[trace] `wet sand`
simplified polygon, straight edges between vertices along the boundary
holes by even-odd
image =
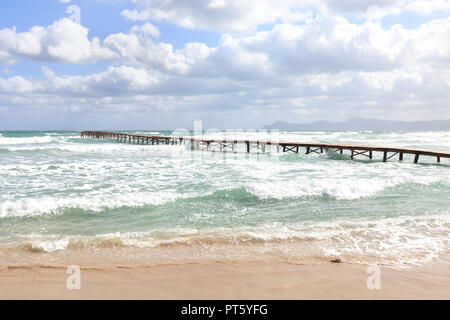
[[[380,289],[368,290],[367,285],[367,266],[343,263],[329,263],[317,265],[301,265],[279,262],[246,262],[230,263],[208,262],[195,264],[180,264],[135,268],[89,269],[81,269],[81,290],[67,290],[66,283],[67,275],[65,268],[21,267],[0,270],[0,299],[450,299],[450,264],[443,260],[422,266],[413,267],[408,270],[401,270],[380,266]]]

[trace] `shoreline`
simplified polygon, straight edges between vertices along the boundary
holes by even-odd
[[[214,299],[370,299],[450,299],[450,264],[448,259],[440,259],[421,266],[414,266],[407,270],[394,269],[390,267],[380,266],[380,289],[368,290],[367,285],[367,278],[372,275],[367,273],[367,265],[340,263],[329,263],[313,265],[300,265],[283,262],[207,262],[130,268],[122,267],[107,269],[81,269],[81,290],[68,290],[65,282],[69,276],[64,268],[39,267],[21,268],[10,268],[0,271],[0,299],[163,299],[191,299],[195,300]]]

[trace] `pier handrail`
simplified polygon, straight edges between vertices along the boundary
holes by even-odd
[[[160,144],[163,140],[165,144],[176,144],[188,141],[194,146],[194,142],[208,145],[207,148],[212,144],[219,144],[221,148],[226,149],[230,143],[233,151],[236,144],[246,144],[246,152],[250,153],[251,148],[259,149],[265,152],[265,145],[273,145],[277,146],[277,151],[282,146],[284,152],[290,152],[299,153],[299,148],[306,148],[306,154],[315,153],[322,153],[326,150],[334,149],[342,154],[345,149],[351,152],[350,158],[352,159],[358,155],[365,156],[372,160],[372,152],[383,152],[383,163],[398,154],[401,162],[404,154],[415,154],[414,163],[418,163],[419,155],[436,157],[438,163],[441,158],[450,158],[450,151],[444,151],[415,148],[388,146],[379,146],[352,144],[320,143],[259,140],[246,140],[230,138],[231,139],[208,139],[189,136],[167,136],[125,133],[104,131],[81,131],[81,137],[101,139],[115,139],[121,142],[130,142],[144,144]]]

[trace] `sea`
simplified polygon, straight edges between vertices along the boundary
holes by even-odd
[[[274,146],[267,146],[267,150],[253,149],[249,155],[241,145],[232,152],[224,152],[213,146],[208,150],[191,150],[190,144],[174,145],[142,145],[84,138],[77,132],[42,131],[0,132],[0,268],[18,267],[78,265],[87,268],[136,267],[209,261],[237,262],[242,261],[279,261],[297,264],[315,264],[335,262],[384,265],[396,268],[406,268],[439,260],[449,252],[450,236],[450,159],[442,158],[438,164],[436,158],[423,156],[417,165],[408,154],[401,163],[396,155],[383,164],[381,153],[375,152],[373,160],[360,156],[351,161],[348,153],[339,154],[329,150],[323,153],[306,154],[302,147],[298,153],[280,151]],[[321,142],[410,147],[450,151],[450,131],[416,132],[329,132],[325,131],[299,132],[216,131],[200,133],[205,138],[250,139],[307,142]],[[123,132],[156,135],[172,135],[172,131],[125,131]]]

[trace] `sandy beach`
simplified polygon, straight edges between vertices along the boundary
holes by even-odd
[[[210,263],[167,265],[145,268],[81,269],[81,290],[68,290],[66,286],[67,275],[65,268],[45,268],[41,267],[21,268],[9,268],[0,272],[0,299],[446,299],[450,298],[450,269],[447,261],[442,261],[404,270],[400,270],[381,266],[380,289],[368,290],[367,285],[367,266],[343,263],[332,263],[316,265],[299,265],[279,262],[237,263]]]

